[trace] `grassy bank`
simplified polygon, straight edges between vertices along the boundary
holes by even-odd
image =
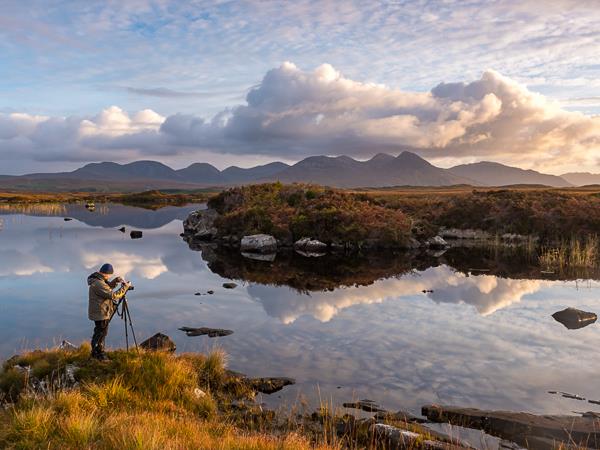
[[[191,203],[205,202],[217,192],[210,190],[200,190],[191,192],[150,190],[136,193],[94,193],[82,192],[62,193],[14,192],[0,192],[0,207],[10,208],[19,206],[25,208],[35,205],[58,205],[68,203],[81,203],[90,202],[103,203],[110,202],[142,207],[152,209],[157,209],[164,206],[179,206]]]
[[[251,402],[255,393],[237,377],[226,370],[224,353],[216,351],[207,355],[185,354],[178,356],[162,353],[110,352],[110,363],[97,362],[89,358],[89,347],[85,345],[74,351],[53,350],[32,352],[5,362],[0,377],[0,389],[3,403],[10,403],[0,414],[0,448],[99,449],[279,449],[337,448],[324,442],[324,436],[310,435],[299,428],[295,430]],[[65,387],[64,372],[69,365],[75,366],[75,386]],[[28,374],[22,367],[30,367]]]

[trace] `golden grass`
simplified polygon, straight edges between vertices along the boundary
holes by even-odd
[[[570,240],[561,242],[558,246],[547,248],[543,248],[539,260],[541,267],[548,269],[581,268],[597,268],[600,262],[600,241],[596,235],[591,235],[583,239],[571,238]]]
[[[110,353],[111,362],[101,363],[89,358],[89,345],[83,345],[74,352],[55,350],[31,352],[6,362],[0,375],[0,391],[14,403],[0,414],[0,448],[17,449],[243,449],[267,450],[284,449],[297,450],[338,448],[330,445],[321,445],[319,439],[310,440],[298,430],[278,429],[275,421],[255,427],[256,421],[251,417],[248,427],[226,408],[233,400],[251,396],[231,381],[225,367],[226,357],[221,350],[208,355],[188,354],[177,356],[164,353],[115,351]],[[79,383],[78,387],[66,390],[51,385],[49,394],[41,395],[28,389],[24,378],[15,375],[14,364],[30,366],[33,374],[50,381],[57,379],[66,364],[74,364],[81,368],[75,373]]]

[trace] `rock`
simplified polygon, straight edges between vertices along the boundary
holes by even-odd
[[[439,236],[434,236],[434,237],[427,239],[424,243],[426,247],[433,249],[444,249],[450,245],[441,237]]]
[[[377,420],[387,420],[407,422],[416,423],[421,423],[425,422],[425,419],[416,416],[408,412],[402,410],[395,412],[385,411],[377,412],[374,417]]]
[[[210,240],[216,237],[218,231],[214,224],[216,219],[219,215],[217,211],[212,209],[205,209],[203,210],[198,210],[193,212],[184,220],[183,225],[185,234],[190,235],[195,239],[202,240]]]
[[[554,313],[552,316],[555,320],[559,322],[569,329],[579,329],[592,324],[596,322],[597,318],[597,314],[569,307],[563,310]]]
[[[374,401],[370,400],[360,400],[355,402],[349,402],[343,403],[343,407],[348,408],[359,409],[368,412],[376,412],[387,413],[388,411],[378,406]]]
[[[60,351],[61,350],[68,351],[73,351],[78,349],[78,347],[66,340],[63,340],[59,346]]]
[[[214,291],[213,290],[209,290],[206,292],[209,296],[210,295],[214,294]]]
[[[272,262],[274,261],[276,257],[276,253],[269,253],[265,254],[259,253],[241,252],[242,256],[246,258],[259,261]]]
[[[158,333],[144,341],[140,345],[140,347],[147,350],[160,351],[164,351],[173,352],[176,350],[176,346],[174,342],[168,336],[161,333]]]
[[[422,408],[422,414],[432,421],[437,422],[448,422],[452,424],[482,430],[492,435],[515,442],[528,448],[554,448],[561,447],[561,445],[579,447],[600,448],[600,420],[593,417],[546,415],[537,415],[521,412],[499,411],[490,411],[467,408],[448,407],[437,405],[429,405]]]
[[[308,237],[305,237],[298,240],[294,244],[294,249],[310,253],[321,253],[327,250],[327,244],[315,239],[312,239]]]
[[[252,389],[265,394],[271,394],[277,392],[281,390],[286,386],[295,384],[295,380],[290,378],[280,377],[268,377],[264,378],[250,378],[246,379],[246,381]]]
[[[206,396],[206,393],[200,389],[195,387],[193,392],[196,399],[198,399],[202,398]]]
[[[233,289],[237,287],[237,284],[233,282],[226,282],[222,284],[222,287],[226,289]]]
[[[439,236],[445,239],[458,239],[481,240],[487,240],[493,238],[490,234],[482,230],[472,229],[443,228],[439,229]]]
[[[240,249],[242,252],[255,253],[259,253],[268,254],[275,253],[277,249],[277,241],[273,236],[265,234],[255,234],[257,235],[244,236],[241,241]]]
[[[204,327],[196,328],[186,327],[182,327],[178,330],[184,331],[187,336],[193,336],[208,335],[209,338],[220,337],[227,336],[233,334],[233,330],[221,329],[210,328]]]
[[[440,450],[469,448],[450,443],[425,439],[424,435],[411,431],[385,424],[380,423],[376,423],[371,426],[371,430],[377,443],[377,448],[402,449],[408,449],[417,448],[429,450]]]
[[[127,232],[126,231],[126,227],[123,226],[118,229],[118,230],[123,233]]]
[[[62,220],[66,221],[70,221],[73,220],[73,219],[69,217],[66,217]]]
[[[143,237],[143,232],[139,230],[132,230],[130,233],[130,238],[133,239],[138,239]]]

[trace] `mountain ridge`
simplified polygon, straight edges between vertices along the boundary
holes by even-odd
[[[181,169],[175,169],[157,161],[143,160],[122,164],[108,161],[89,163],[71,172],[47,173],[38,173],[16,176],[0,176],[0,189],[14,184],[18,190],[42,186],[51,189],[53,185],[83,189],[101,186],[106,190],[112,186],[120,188],[130,185],[136,189],[145,188],[174,188],[187,189],[213,187],[223,187],[241,184],[278,181],[289,183],[297,182],[312,183],[344,188],[408,186],[442,186],[461,185],[484,186],[503,186],[516,184],[561,187],[573,186],[570,182],[558,176],[545,174],[532,170],[527,170],[488,161],[445,168],[437,167],[418,155],[409,151],[404,151],[396,156],[385,153],[378,153],[368,160],[357,160],[345,155],[337,156],[316,155],[305,158],[292,165],[277,161],[248,168],[233,166],[220,170],[209,163],[197,162]]]

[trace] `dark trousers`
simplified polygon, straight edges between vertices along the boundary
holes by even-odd
[[[94,321],[95,324],[93,336],[91,341],[92,353],[94,356],[102,354],[104,351],[104,342],[106,337],[108,333],[108,329],[110,320],[102,320],[98,321]]]

